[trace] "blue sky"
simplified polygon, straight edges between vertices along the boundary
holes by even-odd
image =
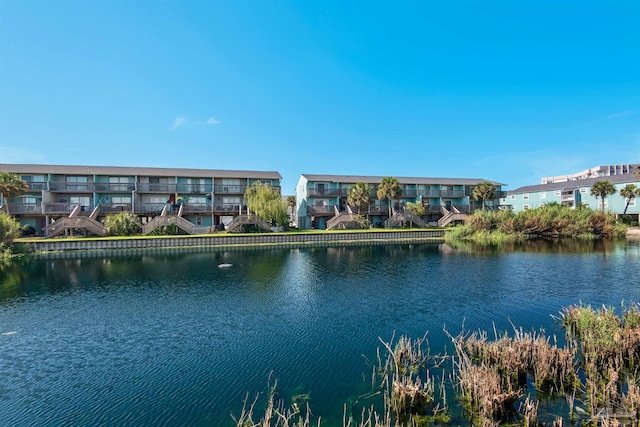
[[[569,173],[603,164],[640,163],[640,1],[481,1],[467,2],[230,0],[226,1],[0,1],[0,163],[28,163],[273,170],[283,174],[283,194],[293,194],[300,173],[484,178],[506,183],[509,189],[539,183],[540,177]]]

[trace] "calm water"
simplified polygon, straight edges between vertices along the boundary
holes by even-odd
[[[281,399],[308,392],[314,415],[323,417],[323,426],[341,425],[343,404],[370,390],[370,378],[379,338],[389,339],[393,333],[421,337],[427,331],[432,354],[452,349],[443,331],[444,326],[454,335],[464,329],[509,329],[510,322],[526,328],[544,328],[548,334],[563,334],[550,316],[573,303],[620,306],[621,301],[640,301],[640,241],[579,244],[555,244],[493,250],[435,244],[188,252],[149,252],[41,260],[0,271],[0,425],[76,425],[233,426],[232,413],[239,414],[245,396],[265,391],[270,373],[277,379]],[[230,269],[217,268],[219,263],[233,263]]]

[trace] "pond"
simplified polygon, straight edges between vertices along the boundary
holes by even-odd
[[[234,426],[231,414],[239,415],[244,399],[266,391],[269,379],[278,381],[278,397],[290,403],[293,395],[308,395],[313,415],[322,417],[322,426],[342,425],[343,409],[371,389],[371,375],[380,341],[402,334],[417,338],[427,334],[431,354],[454,351],[444,329],[455,335],[464,330],[511,330],[512,324],[530,330],[543,328],[547,335],[564,334],[552,317],[571,304],[612,305],[640,301],[640,241],[539,242],[518,246],[478,248],[471,245],[417,244],[281,249],[216,249],[73,254],[32,260],[0,270],[0,419],[3,425],[155,425]],[[464,418],[454,418],[453,424],[465,424]]]

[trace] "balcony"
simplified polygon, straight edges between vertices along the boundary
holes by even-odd
[[[465,196],[464,194],[464,190],[441,190],[440,193],[440,197],[457,198],[461,198]]]
[[[79,204],[75,203],[44,203],[44,214],[61,214],[66,215],[70,214],[73,210]]]
[[[29,191],[38,191],[47,190],[47,186],[48,187],[46,182],[27,182]]]
[[[183,206],[183,214],[188,213],[211,213],[213,207],[211,203],[185,203],[181,206]]]
[[[339,197],[348,195],[348,189],[330,188],[314,188],[310,187],[306,189],[309,197]]]
[[[311,205],[307,207],[307,214],[315,216],[332,216],[336,213],[333,205]]]
[[[177,184],[177,190],[179,193],[188,194],[188,193],[203,194],[211,193],[213,188],[213,184]]]
[[[94,192],[95,186],[93,182],[77,182],[55,181],[49,181],[49,191],[56,192],[77,192],[75,193],[84,192]]]
[[[95,192],[107,192],[111,193],[124,192],[130,193],[135,190],[135,184],[131,183],[128,184],[124,183],[95,183]]]
[[[100,203],[100,213],[112,213],[125,212],[123,211],[130,212],[132,209],[130,203],[115,203],[117,204],[109,203]]]
[[[574,201],[575,199],[575,197],[573,193],[569,194],[564,194],[564,192],[561,196],[561,201]]]
[[[41,203],[8,203],[8,207],[9,211],[12,215],[17,214],[25,215],[26,214],[42,214],[42,207]]]
[[[135,213],[142,214],[148,213],[151,214],[160,214],[166,205],[166,203],[136,203],[134,206]]]
[[[238,213],[239,215],[241,206],[240,204],[216,204],[214,210],[217,213],[224,213],[231,214]],[[245,210],[247,209],[242,209]]]
[[[244,195],[246,191],[247,187],[246,185],[215,185],[214,188],[214,192],[217,194],[239,194]]]
[[[137,183],[137,191],[140,193],[175,193],[177,190],[177,184],[173,183]]]

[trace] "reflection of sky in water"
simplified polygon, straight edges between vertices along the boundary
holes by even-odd
[[[238,413],[246,393],[264,392],[270,372],[278,379],[281,398],[309,392],[314,414],[323,416],[323,425],[341,425],[343,404],[369,390],[371,372],[379,337],[388,340],[393,334],[420,337],[427,331],[432,353],[452,349],[442,327],[455,335],[462,329],[511,330],[511,323],[526,330],[544,328],[549,334],[561,333],[551,316],[572,303],[619,306],[621,301],[640,301],[640,242],[600,246],[556,245],[549,251],[539,245],[528,248],[477,249],[444,245],[401,245],[167,252],[71,257],[33,262],[0,271],[0,334],[0,350],[3,355],[3,380],[0,384],[0,420],[34,425],[153,424],[234,425],[228,413]],[[218,269],[219,263],[232,263],[232,268]]]

